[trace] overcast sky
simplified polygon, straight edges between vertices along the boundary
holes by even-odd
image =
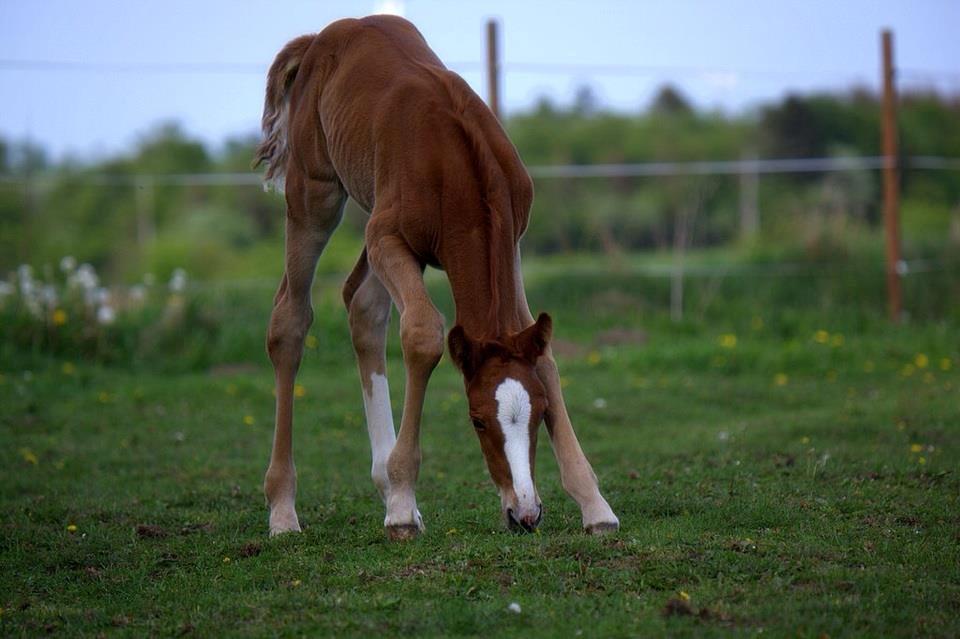
[[[673,82],[700,106],[736,111],[792,91],[879,85],[879,30],[887,25],[895,31],[897,60],[904,84],[960,93],[960,0],[944,0],[664,1],[592,0],[585,2],[402,0],[286,1],[206,1],[0,0],[0,135],[9,138],[29,137],[59,155],[102,156],[127,149],[157,121],[177,119],[192,133],[215,145],[229,135],[255,131],[260,117],[265,71],[277,51],[292,37],[317,30],[338,18],[391,10],[401,12],[418,26],[436,52],[483,96],[484,22],[493,16],[502,20],[505,106],[508,112],[525,109],[543,94],[560,103],[569,102],[577,86],[590,84],[603,104],[622,110],[639,110],[663,82]]]

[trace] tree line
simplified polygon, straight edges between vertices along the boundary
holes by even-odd
[[[213,150],[172,122],[146,133],[132,151],[100,162],[53,161],[35,144],[0,139],[0,249],[0,273],[23,263],[54,263],[68,253],[121,280],[149,270],[162,277],[181,265],[202,276],[219,277],[245,271],[243,265],[275,259],[283,229],[280,200],[256,187],[173,185],[91,181],[91,176],[128,176],[248,171],[257,135],[236,136]],[[764,175],[746,205],[742,180],[735,176],[669,176],[537,180],[533,216],[524,247],[532,252],[619,251],[671,247],[682,228],[686,242],[696,246],[719,246],[743,241],[743,206],[756,206],[761,220],[757,242],[792,242],[836,234],[838,227],[871,230],[880,222],[880,174],[866,168],[841,173]],[[767,158],[852,157],[881,155],[879,96],[859,89],[839,94],[792,95],[738,114],[696,109],[676,88],[664,86],[646,108],[634,114],[603,109],[588,88],[581,89],[570,104],[558,105],[544,99],[525,112],[514,113],[504,124],[527,165],[622,163]],[[960,231],[960,171],[914,171],[902,173],[906,240],[938,241]],[[912,93],[901,95],[898,122],[902,154],[960,157],[960,99],[933,93]],[[341,232],[359,236],[363,216],[350,214]]]

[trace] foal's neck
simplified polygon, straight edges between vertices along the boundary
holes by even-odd
[[[470,336],[480,339],[495,339],[516,333],[525,328],[521,308],[522,283],[519,272],[518,247],[512,238],[504,238],[498,243],[497,250],[492,253],[482,235],[473,235],[469,241],[464,243],[444,264],[449,280],[456,309],[456,323],[461,325]]]

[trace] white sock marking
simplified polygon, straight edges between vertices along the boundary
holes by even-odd
[[[390,401],[388,382],[385,375],[372,373],[370,377],[370,390],[369,395],[364,388],[363,398],[372,455],[372,474],[382,494],[386,489],[388,480],[386,465],[390,454],[396,442],[396,438]]]
[[[530,466],[530,453],[529,424],[532,410],[528,393],[520,382],[508,377],[496,388],[495,397],[498,403],[498,418],[504,437],[504,451],[510,468],[518,504],[521,509],[532,510],[537,507]]]

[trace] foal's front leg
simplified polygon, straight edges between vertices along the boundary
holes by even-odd
[[[385,528],[390,539],[409,539],[424,531],[424,526],[416,503],[415,490],[421,458],[419,436],[424,398],[429,378],[442,356],[444,349],[443,318],[431,302],[422,279],[422,266],[400,237],[379,231],[375,213],[367,228],[367,244],[370,263],[376,274],[386,287],[400,312],[400,332],[406,375],[406,383],[403,414],[396,443],[389,457],[387,468],[389,487],[386,502]]]
[[[620,522],[600,492],[596,476],[578,441],[564,403],[556,363],[549,348],[539,360],[536,367],[538,375],[547,391],[549,405],[545,415],[545,421],[558,463],[563,487],[581,508],[583,528],[587,533],[596,534],[617,530]]]
[[[537,374],[547,391],[548,407],[545,413],[545,421],[560,471],[562,486],[581,508],[583,529],[588,533],[595,534],[618,530],[620,522],[600,492],[596,476],[580,445],[567,412],[561,388],[559,372],[549,346],[536,364]],[[517,295],[521,303],[521,318],[526,326],[533,324],[534,320],[528,306],[522,282],[522,273],[518,254],[516,266]]]

